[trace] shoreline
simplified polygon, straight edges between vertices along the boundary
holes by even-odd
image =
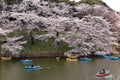
[[[45,51],[41,53],[23,53],[19,56],[21,57],[12,57],[13,61],[15,58],[15,60],[20,59],[25,59],[38,58],[54,58],[58,57],[62,58],[66,58],[65,54],[64,56],[64,51],[55,52],[51,52]],[[5,54],[0,54],[0,57],[7,57],[11,54],[9,53],[3,53]],[[87,56],[93,58],[97,58],[99,57],[93,54],[91,55]],[[86,56],[80,56],[76,58],[84,57]],[[109,55],[114,55],[119,56],[116,54],[111,54]]]
[[[21,57],[11,57],[14,59],[18,59],[31,58],[54,58],[60,56],[58,57],[64,58],[65,56],[64,57],[64,52],[43,52],[41,53],[24,53],[19,56]],[[6,53],[4,54],[0,54],[0,57],[7,57],[11,54],[10,53]]]

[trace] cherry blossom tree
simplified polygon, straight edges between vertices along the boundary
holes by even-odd
[[[72,6],[63,2],[60,3],[52,2],[44,0],[40,0],[36,3],[33,2],[28,0],[29,1],[24,2],[24,1],[18,4],[10,5],[11,9],[9,10],[4,11],[3,18],[3,26],[8,29],[15,29],[13,30],[21,29],[19,30],[25,29],[30,35],[32,43],[34,43],[33,38],[35,37],[36,39],[45,40],[49,39],[50,38],[54,40],[53,45],[54,47],[58,47],[59,46],[58,43],[62,41],[68,44],[71,49],[71,50],[65,53],[66,55],[70,55],[74,53],[79,56],[80,55],[86,55],[94,53],[94,54],[98,53],[109,54],[114,50],[112,47],[112,45],[118,45],[117,40],[118,42],[117,38],[119,38],[120,26],[120,16],[114,11],[109,8],[102,5],[96,4],[91,5],[89,4],[79,4]],[[37,31],[42,31],[46,33],[47,34],[36,35],[32,34],[32,31],[35,29],[39,30]]]
[[[67,43],[71,49],[70,51],[66,52],[67,56],[68,54],[77,53],[77,55],[84,54],[82,55],[87,55],[92,53],[93,51],[95,55],[97,53],[109,54],[111,53],[113,49],[112,50],[112,45],[116,44],[117,46],[117,37],[116,39],[113,35],[112,37],[112,32],[110,31],[110,27],[111,25],[105,20],[101,17],[95,16],[87,16],[81,19],[81,20],[77,18],[63,18],[65,19],[61,18],[60,20],[60,18],[56,20],[52,19],[50,19],[50,20],[52,27],[50,27],[48,28],[48,32],[49,33],[38,36],[35,36],[39,39],[47,39],[49,36],[49,38],[52,37],[56,38],[54,39],[56,43],[60,41],[63,41]],[[56,37],[56,32],[59,32],[59,35],[57,36]],[[67,31],[65,31],[65,28],[69,28],[69,30]],[[60,21],[57,21],[58,20]]]
[[[7,42],[1,45],[1,47],[2,49],[7,50],[12,54],[9,56],[14,57],[19,57],[22,50],[24,49],[22,45],[21,47],[22,44],[26,44],[27,41],[21,41],[19,40],[23,38],[23,36],[18,36],[20,37],[11,37],[13,38],[7,37],[5,41]]]
[[[14,22],[14,25],[12,21],[11,24],[9,20],[6,20],[5,14],[4,16],[3,14],[1,18],[2,22],[1,20],[1,27],[3,28],[0,28],[1,40],[3,43],[1,46],[1,50],[2,48],[1,53],[4,53],[4,50],[6,50],[11,54],[8,56],[15,57],[19,57],[21,52],[24,48],[23,48],[22,44],[24,44],[28,41],[22,41],[20,40],[24,37],[23,36],[19,36],[17,35],[16,37],[16,35],[12,37],[8,37],[8,33],[13,32],[19,28],[15,27],[16,25],[15,26],[16,22]],[[13,20],[13,21],[17,19],[13,18],[15,19],[12,18],[11,20]]]

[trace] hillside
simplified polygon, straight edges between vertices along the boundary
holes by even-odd
[[[42,1],[37,2],[25,1],[17,3],[12,4],[10,3],[8,4],[4,3],[3,12],[2,16],[0,16],[0,18],[2,25],[1,27],[5,29],[13,30],[13,32],[7,35],[11,37],[7,40],[7,36],[3,36],[6,37],[4,40],[7,43],[1,43],[2,49],[4,49],[15,55],[21,53],[21,50],[25,51],[27,52],[25,53],[31,53],[29,52],[32,48],[32,52],[34,52],[39,51],[36,53],[40,53],[42,51],[40,49],[44,50],[45,51],[64,51],[66,55],[70,55],[74,54],[78,56],[83,55],[97,54],[100,53],[106,54],[110,54],[117,50],[114,48],[119,47],[118,41],[119,43],[120,39],[120,16],[118,13],[111,9],[104,3],[99,0],[83,0],[78,4],[74,4],[62,2],[58,0],[60,2],[54,2],[54,0],[48,2],[48,1],[40,0]],[[15,37],[19,37],[20,36],[25,36],[19,39],[28,42],[22,46],[21,45],[23,44],[16,42],[20,40],[18,39],[14,40]],[[42,47],[42,46],[49,44],[51,45],[47,46]],[[11,38],[13,38],[11,42],[9,39]],[[43,45],[38,45],[35,44],[40,44],[42,43]],[[16,48],[12,46],[16,46],[18,48]],[[31,49],[29,48],[31,45],[32,47]],[[39,49],[37,47],[41,47],[39,48]],[[18,45],[15,44],[20,44]],[[24,46],[24,50],[23,49]]]

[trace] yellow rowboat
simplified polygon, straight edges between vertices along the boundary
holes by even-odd
[[[77,58],[77,56],[66,56],[69,58]]]
[[[1,60],[11,60],[13,58],[9,57],[1,57]]]
[[[120,54],[117,50],[116,52],[113,52],[113,54]]]
[[[66,62],[67,61],[75,62],[79,60],[76,58],[66,58]]]
[[[60,57],[56,57],[56,60],[59,61],[60,59]]]

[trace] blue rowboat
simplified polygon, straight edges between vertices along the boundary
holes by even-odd
[[[110,59],[115,56],[109,56],[101,54],[95,54],[99,57],[102,58],[106,58]]]
[[[34,70],[41,69],[41,66],[25,66],[25,69],[28,70]]]
[[[104,58],[106,58],[110,59],[114,57],[115,56],[106,56],[105,54]]]
[[[97,54],[95,55],[101,58],[104,58],[106,56],[102,54]]]
[[[118,57],[112,57],[111,60],[120,60],[120,58]]]
[[[85,57],[86,58],[80,58],[80,61],[91,61],[93,59],[89,58]]]
[[[34,61],[32,60],[27,59],[25,60],[21,60],[22,63],[32,63]]]

